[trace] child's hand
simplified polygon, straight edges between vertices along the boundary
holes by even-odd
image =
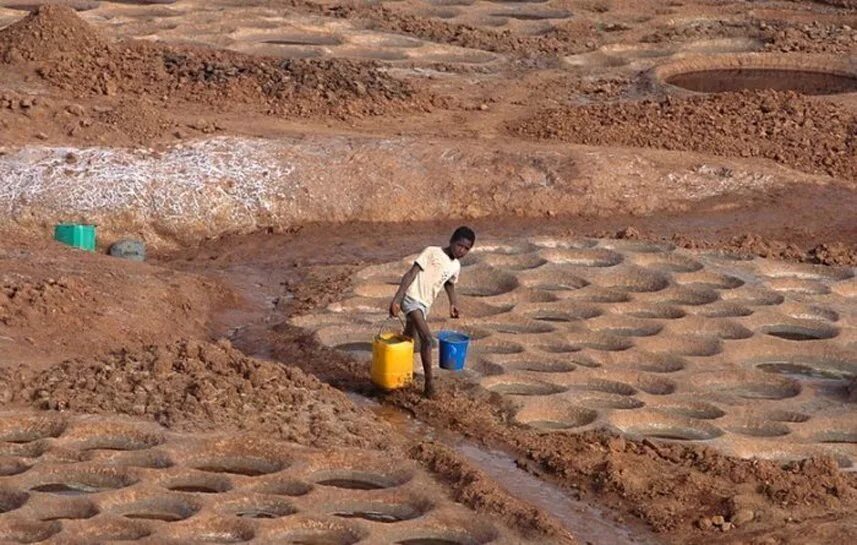
[[[450,309],[450,317],[454,319],[456,319],[460,317],[460,313],[457,307],[455,306],[451,306]]]
[[[389,313],[391,317],[397,317],[401,310],[401,305],[395,300],[391,302],[389,309]]]

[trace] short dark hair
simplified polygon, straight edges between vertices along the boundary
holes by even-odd
[[[469,240],[470,242],[475,244],[476,238],[475,232],[470,228],[466,226],[459,226],[453,233],[450,239],[453,242],[460,240]]]

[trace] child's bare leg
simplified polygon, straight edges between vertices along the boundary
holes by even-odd
[[[410,313],[406,317],[406,321],[405,328],[403,334],[407,337],[412,338],[415,342],[417,339],[417,334],[416,327],[412,319]]]
[[[426,397],[433,397],[434,393],[432,362],[432,342],[430,330],[421,311],[417,310],[408,314],[409,323],[412,323],[420,342],[420,353],[424,372],[425,384],[425,388],[424,392]]]

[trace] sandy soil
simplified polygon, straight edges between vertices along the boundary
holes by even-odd
[[[510,525],[534,541],[570,541],[561,526],[436,440],[414,441],[366,409],[356,407],[339,389],[369,395],[440,430],[451,430],[514,454],[521,467],[587,501],[606,506],[630,527],[643,522],[665,543],[845,543],[857,532],[855,478],[824,457],[786,464],[726,457],[704,447],[637,441],[600,432],[545,436],[513,422],[513,410],[503,398],[454,378],[444,378],[440,400],[424,401],[412,389],[380,397],[366,378],[365,364],[321,345],[310,333],[286,321],[339,300],[358,267],[395,260],[440,239],[465,218],[485,238],[536,236],[601,236],[671,242],[678,246],[828,265],[857,265],[854,93],[830,93],[831,80],[850,90],[857,72],[848,59],[857,49],[857,15],[852,2],[679,2],[608,0],[552,0],[520,3],[409,0],[381,5],[362,2],[182,0],[152,3],[70,1],[28,15],[32,2],[0,1],[0,232],[0,402],[18,418],[27,410],[53,419],[57,412],[133,415],[137,426],[164,425],[178,442],[190,432],[227,431],[329,449],[339,461],[351,447],[411,457],[435,475],[436,498],[454,498],[472,509],[448,519],[462,528],[476,510],[500,528]],[[781,73],[773,90],[745,89],[719,94],[692,93],[667,82],[679,66],[684,73],[749,63],[755,69],[799,71],[807,62],[824,71],[820,92],[795,93]],[[124,235],[145,238],[155,259],[142,265],[48,244],[52,224],[72,218],[99,222],[101,248]],[[56,437],[16,442],[14,433],[3,439],[2,475],[29,466]],[[55,531],[60,523],[41,521],[22,530],[14,513],[0,515],[2,538]],[[85,464],[75,449],[58,448],[45,459]],[[493,534],[473,527],[483,543]],[[170,539],[187,539],[178,526]]]

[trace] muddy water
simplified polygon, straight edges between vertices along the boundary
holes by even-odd
[[[486,474],[513,496],[533,506],[551,516],[582,543],[597,545],[658,545],[653,535],[643,527],[635,528],[614,521],[609,511],[595,507],[572,497],[562,489],[519,468],[512,456],[499,450],[488,449],[446,430],[437,430],[413,418],[403,411],[389,406],[379,404],[373,400],[353,393],[347,395],[357,404],[368,408],[380,418],[389,423],[397,432],[413,440],[435,440],[453,449]]]

